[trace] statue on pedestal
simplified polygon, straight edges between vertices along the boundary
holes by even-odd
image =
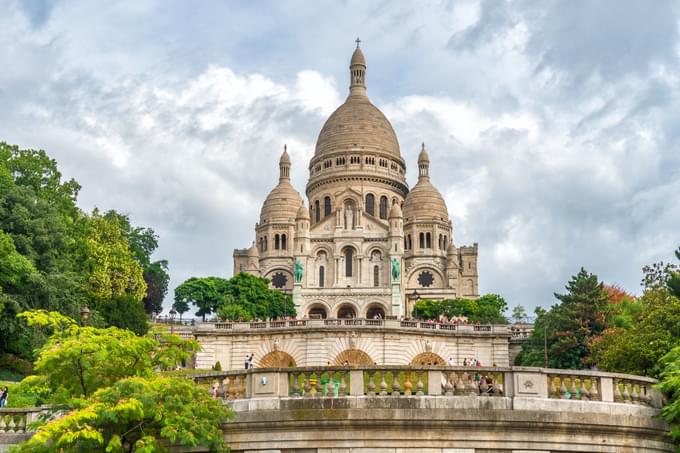
[[[400,263],[398,259],[396,258],[392,258],[391,263],[391,269],[392,277],[393,281],[398,281],[400,276]]]
[[[296,258],[295,262],[295,266],[294,275],[295,283],[299,283],[302,281],[303,275],[303,267],[302,263],[298,260]]]

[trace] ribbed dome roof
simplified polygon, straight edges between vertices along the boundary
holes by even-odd
[[[280,182],[269,194],[263,204],[260,215],[260,223],[271,222],[275,220],[286,221],[294,221],[296,217],[301,204],[303,200],[301,196],[288,181],[285,180]]]
[[[403,214],[401,208],[399,207],[399,203],[394,203],[391,208],[389,212],[388,218],[390,219],[395,218],[399,218],[403,217]]]
[[[290,183],[290,172],[291,162],[285,145],[284,150],[279,161],[280,175],[278,184],[269,194],[263,204],[260,215],[260,224],[274,221],[293,222],[296,218],[298,210],[303,203],[303,199]]]
[[[299,208],[296,215],[296,219],[304,220],[308,220],[310,219],[310,215],[308,210],[303,203]]]
[[[410,191],[404,200],[403,211],[405,222],[409,223],[413,221],[424,220],[431,220],[448,221],[448,211],[444,200],[441,194],[431,183],[429,177],[429,157],[423,142],[418,159],[419,171],[419,179],[417,183]]]
[[[328,119],[319,133],[315,153],[315,157],[335,151],[357,148],[373,151],[377,150],[389,153],[397,158],[401,158],[400,149],[397,137],[390,123],[381,111],[375,107],[365,95],[350,95],[347,99]]]
[[[357,45],[357,47],[353,53],[351,60],[351,65],[361,65],[366,66],[366,62],[365,58],[361,50]]]
[[[411,189],[406,198],[403,205],[403,214],[406,222],[417,220],[435,220],[448,221],[448,211],[444,199],[438,190],[430,183],[429,179],[421,178],[415,186]]]

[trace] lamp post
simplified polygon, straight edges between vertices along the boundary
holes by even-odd
[[[177,314],[177,312],[174,308],[174,307],[170,310],[169,314],[170,320],[170,328],[171,326],[170,333],[173,334],[174,332],[174,328],[173,323],[174,325],[174,319]]]
[[[82,308],[80,313],[81,317],[81,324],[86,327],[89,317],[90,313],[90,309],[86,303]]]

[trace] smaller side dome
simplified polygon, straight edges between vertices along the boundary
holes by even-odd
[[[446,250],[447,255],[456,255],[456,249],[452,242],[450,242],[447,248],[447,252]]]
[[[423,143],[418,159],[419,173],[419,179],[417,183],[408,194],[404,202],[403,211],[406,223],[416,221],[430,221],[434,220],[443,221],[448,221],[448,211],[444,200],[440,192],[431,184],[429,176],[429,157]]]
[[[401,209],[399,205],[399,203],[394,203],[391,208],[389,212],[388,218],[390,219],[397,218],[402,218],[403,214]]]
[[[287,152],[287,145],[284,145],[284,150],[280,158],[279,164],[281,165],[284,164],[290,165],[291,163],[291,161],[288,153]]]
[[[418,157],[418,163],[419,165],[424,164],[429,164],[430,162],[429,156],[425,148],[425,145],[423,141],[421,148],[421,150]]]
[[[248,250],[248,257],[250,258],[254,258],[259,257],[259,253],[257,248],[255,244],[255,242],[253,242],[251,247]]]
[[[296,216],[296,220],[310,220],[310,215],[308,209],[306,208],[304,204],[302,204],[298,210]]]

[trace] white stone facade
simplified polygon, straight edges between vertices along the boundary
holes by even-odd
[[[350,66],[351,83],[349,97],[327,120],[318,137],[315,153],[309,164],[309,178],[306,189],[307,205],[290,183],[291,161],[285,148],[280,160],[280,180],[263,204],[259,221],[255,227],[256,238],[251,248],[234,250],[234,273],[246,272],[267,278],[273,287],[293,293],[300,317],[314,315],[331,318],[336,317],[409,316],[413,303],[419,298],[478,297],[477,245],[456,247],[453,241],[453,229],[443,197],[432,184],[429,177],[429,157],[423,146],[418,159],[419,177],[417,184],[410,190],[405,177],[406,165],[401,156],[397,137],[388,120],[367,98],[365,81],[366,65],[362,50],[356,48]],[[296,259],[303,265],[302,281],[294,289],[294,271]],[[392,262],[399,263],[399,278],[392,277]]]

